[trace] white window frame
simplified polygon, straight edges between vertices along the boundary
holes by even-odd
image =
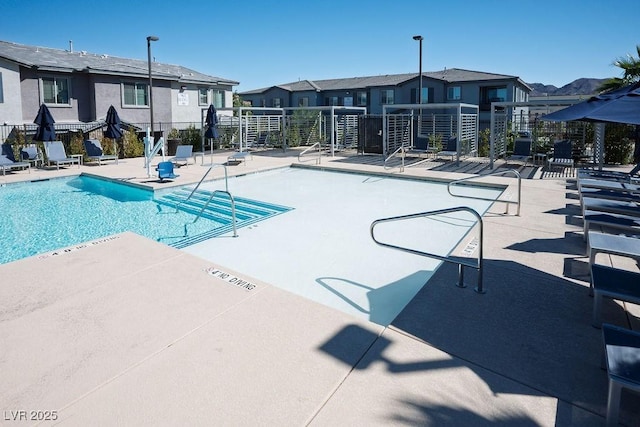
[[[139,82],[127,81],[121,83],[121,94],[122,104],[123,108],[149,108],[149,87],[148,83],[144,82]],[[136,102],[135,104],[127,104],[125,96],[125,86],[130,85],[134,85],[134,98]],[[146,91],[145,98],[145,104],[138,104],[137,90],[142,87],[143,85]]]
[[[223,90],[217,89],[213,89],[212,92],[212,102],[215,108],[225,108],[225,91]]]
[[[198,104],[201,106],[209,105],[209,88],[204,88],[200,87],[202,88],[198,88]],[[204,103],[203,100],[203,94],[204,96]]]
[[[44,76],[40,78],[41,98],[45,104],[49,105],[60,106],[71,106],[71,80],[69,77],[55,76]],[[67,90],[67,102],[59,102],[58,96],[59,94],[58,86],[60,81],[65,81]],[[45,81],[51,81],[52,79],[53,83],[54,99],[52,102],[51,100],[47,101],[45,98]]]

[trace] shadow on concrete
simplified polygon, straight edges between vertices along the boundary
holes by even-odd
[[[607,380],[606,372],[601,369],[602,347],[601,331],[591,326],[592,303],[587,287],[508,260],[485,260],[484,283],[488,293],[481,295],[451,285],[457,275],[456,266],[443,265],[425,286],[392,323],[392,327],[412,335],[445,352],[595,414],[604,415],[606,410]],[[609,299],[603,309],[603,318],[606,322],[629,327],[624,308]],[[637,419],[640,415],[640,397],[631,405],[625,406],[623,419]],[[510,390],[494,390],[495,393],[508,393]]]

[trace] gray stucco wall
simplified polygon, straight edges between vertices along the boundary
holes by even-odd
[[[0,59],[0,72],[2,75],[2,102],[0,102],[0,124],[22,124],[22,103],[20,95],[20,79],[19,68],[17,64]],[[33,118],[35,118],[36,111]]]

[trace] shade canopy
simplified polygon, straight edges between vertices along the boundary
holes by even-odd
[[[105,121],[106,121],[107,127],[106,131],[104,132],[104,136],[113,139],[117,139],[123,136],[123,133],[120,127],[120,120],[117,112],[115,108],[111,105],[108,110]]]
[[[541,117],[542,120],[560,122],[577,121],[607,122],[640,125],[640,82],[610,92],[594,96],[584,101]]]
[[[37,115],[35,119],[34,118],[34,123],[38,125],[36,132],[33,138],[34,141],[56,141],[55,129],[54,125],[55,121],[52,116],[48,108],[45,104],[41,104]]]

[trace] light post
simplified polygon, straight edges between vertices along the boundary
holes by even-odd
[[[422,105],[422,47],[423,37],[420,35],[415,35],[412,39],[419,41],[419,88],[418,103]]]
[[[150,120],[150,137],[153,138],[154,132],[153,102],[152,89],[152,83],[151,54],[151,42],[160,40],[157,36],[147,36],[148,64],[149,93]]]

